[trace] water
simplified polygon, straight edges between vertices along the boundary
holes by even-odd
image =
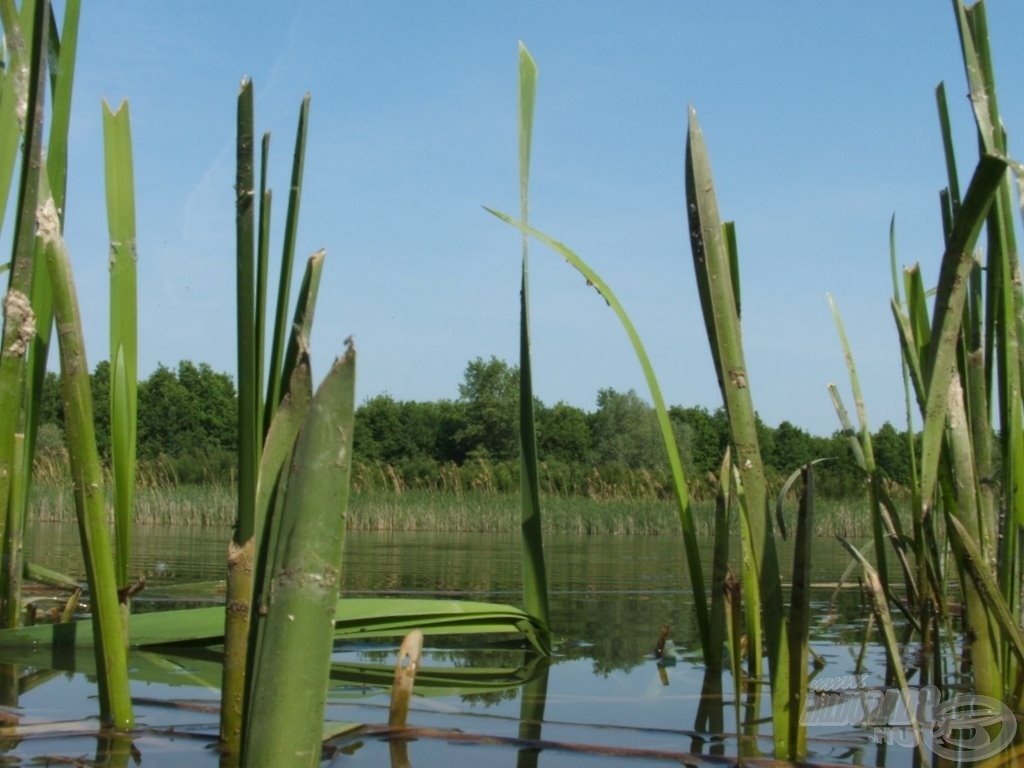
[[[555,655],[549,666],[523,652],[493,648],[464,652],[429,639],[424,666],[437,669],[504,668],[531,682],[456,689],[420,684],[408,719],[412,726],[448,732],[443,736],[425,732],[406,746],[408,761],[417,767],[487,762],[552,766],[678,763],[682,753],[738,754],[731,679],[726,673],[719,697],[701,696],[706,679],[698,658],[690,589],[678,537],[550,537],[547,547]],[[344,592],[348,595],[436,596],[520,604],[519,548],[514,536],[482,534],[381,534],[353,532],[346,541]],[[134,653],[133,695],[139,698],[134,746],[147,766],[215,766],[216,715],[206,710],[217,705],[219,674],[215,658],[177,658]],[[29,668],[39,679],[22,680],[20,693],[7,696],[8,710],[21,724],[39,724],[40,735],[0,740],[0,754],[24,763],[50,755],[95,757],[95,684],[82,673],[49,675]],[[138,528],[132,570],[145,575],[151,591],[166,583],[223,579],[227,530]],[[852,675],[867,613],[857,590],[823,587],[814,593],[812,646],[827,662],[818,679]],[[912,749],[874,745],[866,729],[819,727],[812,729],[809,746],[814,759],[854,764],[910,765]],[[331,687],[327,719],[381,726],[387,722],[388,691],[359,681]],[[29,558],[67,572],[81,573],[76,531],[68,526],[38,526],[30,531]],[[333,742],[325,764],[341,766],[388,766],[394,745],[370,734]],[[847,567],[850,557],[829,539],[814,544],[814,583],[835,584]],[[336,648],[336,662],[394,664],[394,645],[350,645]],[[660,628],[667,623],[680,655],[674,666],[658,665],[651,656]],[[877,647],[868,653],[866,684],[881,686],[882,653]],[[747,737],[770,755],[769,729]],[[521,734],[544,743],[540,753],[515,742]],[[523,727],[524,712],[542,721]],[[175,706],[177,702],[199,702],[200,708]],[[706,713],[698,713],[702,701],[713,704]]]

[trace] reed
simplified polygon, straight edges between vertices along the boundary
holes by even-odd
[[[136,473],[138,358],[136,267],[137,258],[134,179],[128,102],[123,102],[115,112],[103,104],[104,147],[107,208],[110,240],[110,369],[111,467],[113,479],[116,546],[115,551],[118,589],[127,589],[129,582],[128,568]]]
[[[548,588],[544,555],[540,498],[540,476],[534,413],[529,312],[528,235],[524,232],[522,238],[521,292],[520,297],[520,373],[519,410],[521,529],[524,605],[528,613],[539,619],[543,626],[549,626]],[[519,118],[518,122],[520,218],[525,224],[528,220],[529,178],[533,116],[536,90],[537,66],[526,47],[519,43]],[[550,630],[545,630],[544,643],[550,642]]]
[[[1024,518],[1024,443],[1022,417],[1020,344],[1022,299],[1010,187],[1012,173],[1021,174],[1016,165],[1008,166],[1006,133],[999,114],[984,2],[966,6],[958,0],[953,3],[981,153],[966,191],[961,194],[945,90],[941,85],[936,93],[948,181],[940,197],[945,244],[934,298],[929,302],[918,265],[905,271],[902,289],[894,278],[893,311],[911,391],[923,424],[920,462],[913,486],[913,537],[910,542],[916,561],[917,599],[912,611],[925,637],[946,606],[944,583],[955,580],[964,599],[964,644],[972,662],[974,690],[1005,702],[1018,712],[1024,705],[1024,649],[1020,624],[1020,592],[1024,583],[1019,548],[1019,527]],[[952,553],[951,574],[946,571],[944,552]],[[993,459],[996,445],[1002,460],[998,470]],[[976,246],[984,234],[984,256]]]
[[[226,765],[239,765],[244,751],[247,764],[256,764],[292,749],[312,754],[308,722],[292,719],[284,729],[270,723],[274,711],[265,705],[267,695],[279,697],[281,680],[269,667],[286,664],[315,673],[330,653],[330,632],[312,631],[297,635],[281,623],[312,605],[331,604],[337,599],[337,578],[320,594],[312,594],[305,581],[290,589],[287,575],[305,568],[341,570],[341,544],[350,475],[355,353],[350,345],[313,398],[308,345],[324,254],[320,251],[309,258],[291,319],[289,308],[309,105],[308,94],[300,107],[266,389],[262,385],[267,307],[270,190],[265,187],[270,134],[265,135],[261,145],[259,196],[255,190],[253,91],[251,80],[243,80],[238,100],[236,199],[239,458],[237,513],[229,551],[220,745]],[[271,584],[280,579],[291,612],[282,618],[270,597]],[[322,719],[323,700],[314,693],[310,700]],[[285,730],[288,735],[268,742],[266,732]],[[301,522],[295,520],[302,505],[310,506]]]
[[[255,182],[252,84],[244,80],[238,102],[237,241],[239,465],[223,634],[212,628],[210,611],[158,616],[130,623],[137,642],[165,642],[199,635],[224,646],[221,765],[319,764],[324,704],[335,626],[325,619],[354,609],[337,603],[352,459],[356,352],[351,342],[313,395],[308,344],[324,254],[311,255],[290,316],[291,286],[309,102],[308,95],[300,111],[266,385],[262,387],[267,300],[270,190],[265,186],[269,137],[264,136],[258,197]],[[9,290],[4,302],[3,358],[0,362],[0,497],[0,522],[9,520],[8,500],[27,508],[28,480],[36,466],[30,447],[37,418],[20,406],[27,348],[36,341],[34,303],[51,301],[60,343],[67,454],[43,456],[40,470],[55,484],[70,479],[89,586],[102,720],[119,732],[133,727],[126,660],[128,606],[118,596],[127,593],[127,553],[132,519],[145,511],[144,495],[166,484],[162,469],[148,476],[136,466],[136,330],[134,189],[127,109],[104,113],[111,256],[111,396],[113,460],[109,477],[99,462],[81,325],[59,209],[47,184],[41,137],[47,60],[67,65],[66,80],[50,78],[63,111],[69,94],[74,40],[62,52],[45,1],[24,4],[20,20],[11,0],[0,0],[0,14],[13,65],[0,71],[0,176],[16,155],[19,133],[5,133],[7,127],[25,134]],[[538,469],[530,408],[533,400],[527,376],[521,423],[525,438],[519,474],[524,480],[521,512],[528,602],[535,614],[484,604],[457,611],[427,603],[362,606],[366,631],[392,635],[425,623],[433,633],[517,633],[543,654],[547,649],[546,590],[540,534]],[[526,252],[524,248],[522,321],[524,366],[529,364]],[[8,641],[36,642],[53,633],[6,629]],[[483,464],[470,486],[489,493],[495,490],[489,467]],[[110,548],[107,501],[112,499],[119,555]],[[302,707],[279,707],[297,683],[303,688]],[[32,279],[46,275],[52,296],[36,294]],[[58,200],[63,197],[63,167],[54,178]],[[8,579],[16,591],[21,568],[13,568]],[[23,108],[28,116],[24,124],[9,119]],[[66,147],[57,145],[54,154],[62,164]],[[461,478],[455,476],[451,487],[462,494]],[[66,137],[66,115],[57,119]],[[19,23],[33,43],[26,47]],[[77,24],[77,3],[68,14]]]
[[[19,16],[11,2],[0,3],[0,15],[14,68],[4,74],[5,113],[13,108],[16,120],[0,116],[1,175],[9,185],[14,155],[8,151],[23,132],[22,176],[17,199],[9,287],[4,302],[3,354],[0,358],[0,388],[4,405],[0,414],[0,520],[10,521],[4,591],[6,623],[17,624],[21,566],[21,538],[31,474],[38,402],[51,327],[57,322],[71,475],[76,511],[93,608],[93,628],[101,640],[96,645],[101,720],[119,731],[132,728],[133,718],[128,690],[125,635],[105,517],[102,475],[93,430],[92,408],[80,317],[66,249],[62,238],[69,106],[76,45],[79,5],[72,2],[66,9],[62,46],[51,20],[48,2],[24,3]],[[43,133],[47,64],[52,60],[57,66],[50,79],[54,112],[50,136],[52,174],[43,159]]]

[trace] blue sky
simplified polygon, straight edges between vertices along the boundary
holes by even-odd
[[[684,214],[683,172],[687,105],[696,108],[709,149],[723,217],[738,223],[748,372],[756,407],[771,426],[785,419],[820,435],[838,427],[825,385],[833,381],[849,392],[843,359],[824,294],[831,291],[839,304],[860,370],[871,424],[903,423],[904,406],[897,345],[890,314],[889,219],[895,213],[900,263],[920,262],[933,281],[942,249],[937,191],[946,183],[933,90],[946,81],[965,180],[974,162],[974,140],[951,4],[932,0],[854,3],[790,2],[451,2],[99,3],[84,7],[75,91],[66,228],[85,318],[90,363],[106,358],[107,238],[103,199],[101,101],[130,100],[138,202],[141,375],[186,358],[234,371],[234,118],[239,81],[245,74],[255,81],[257,130],[272,132],[271,161],[279,248],[296,119],[303,94],[313,94],[298,250],[304,256],[323,246],[328,253],[313,339],[315,373],[321,376],[351,334],[359,352],[359,400],[385,392],[400,400],[454,399],[467,361],[478,356],[517,360],[520,237],[481,206],[517,213],[516,89],[518,40],[526,43],[540,67],[531,182],[531,223],[574,248],[613,287],[641,332],[669,403],[716,408],[719,398],[699,310]],[[537,243],[530,252],[535,392],[548,405],[561,400],[591,410],[599,388],[647,390],[625,334],[608,308],[558,256]],[[1024,3],[995,0],[988,7],[1002,107],[1011,139],[1024,127],[1024,51],[1015,38],[1024,27]]]

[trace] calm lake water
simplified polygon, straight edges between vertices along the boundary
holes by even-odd
[[[551,537],[546,541],[556,653],[550,664],[534,661],[522,651],[488,649],[465,653],[429,639],[423,666],[508,669],[508,683],[458,689],[418,686],[409,718],[410,726],[460,732],[458,739],[425,736],[407,745],[408,764],[421,767],[471,764],[564,766],[678,764],[680,753],[737,755],[738,751],[730,675],[724,675],[722,696],[702,699],[714,705],[699,712],[704,673],[697,661],[695,622],[679,537],[590,537]],[[343,589],[346,595],[436,596],[520,604],[520,564],[517,538],[505,535],[451,534],[384,534],[353,532],[347,537]],[[145,766],[215,766],[216,713],[168,705],[183,701],[216,706],[219,692],[199,684],[203,677],[216,679],[215,659],[132,656],[139,680],[132,682],[140,730],[133,743]],[[38,724],[38,732],[0,741],[0,758],[27,763],[49,756],[95,757],[95,683],[84,674],[50,674],[22,668],[19,693],[8,693],[7,710],[23,725]],[[223,579],[228,530],[139,527],[132,568],[152,585]],[[853,675],[867,615],[859,590],[821,587],[814,596],[813,648],[827,662],[818,679]],[[817,726],[808,733],[814,760],[851,764],[911,765],[914,751],[905,747],[876,745],[865,729]],[[334,684],[329,698],[328,719],[379,725],[387,723],[388,692],[362,680]],[[71,573],[82,573],[75,528],[40,524],[30,531],[27,549],[31,560]],[[333,766],[390,766],[389,744],[371,734],[342,742],[324,763]],[[814,583],[834,585],[849,564],[849,556],[831,539],[814,541]],[[338,646],[335,661],[393,665],[393,645]],[[666,622],[681,654],[676,664],[662,667],[651,656],[660,629]],[[866,656],[866,686],[882,686],[883,652],[873,645]],[[748,730],[746,739],[770,755],[770,730]],[[521,735],[543,740],[543,750],[526,750],[514,740]]]

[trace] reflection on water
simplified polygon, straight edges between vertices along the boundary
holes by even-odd
[[[434,738],[426,731],[407,747],[412,766],[450,766],[470,759],[454,739],[473,743],[472,763],[494,760],[498,765],[612,765],[645,752],[645,759],[690,752],[737,755],[739,748],[731,677],[725,674],[718,695],[701,697],[710,684],[699,664],[691,595],[679,537],[560,537],[546,541],[556,653],[550,666],[519,651],[495,648],[465,652],[435,643],[425,653],[425,674],[410,712],[410,723],[418,728],[462,731],[460,738]],[[345,545],[344,592],[349,595],[431,595],[520,603],[519,541],[511,535],[351,533]],[[216,757],[205,746],[216,735],[216,715],[160,704],[184,698],[216,703],[217,690],[196,686],[198,680],[219,681],[215,659],[158,657],[135,654],[132,661],[138,670],[163,668],[168,674],[147,673],[150,682],[133,681],[141,730],[134,743],[148,765],[216,765]],[[151,585],[222,579],[229,530],[137,528],[132,569]],[[827,661],[822,678],[853,674],[865,615],[858,590],[826,587],[814,591],[812,648]],[[348,646],[336,649],[335,662],[355,666],[338,672],[329,701],[328,719],[381,725],[387,722],[388,694],[355,670],[367,663],[391,664],[395,646]],[[84,675],[60,675],[32,688],[23,683],[16,712],[22,722],[78,722],[95,714],[94,686]],[[28,532],[29,559],[80,576],[82,570],[74,526],[37,525]],[[810,747],[815,758],[849,763],[878,762],[878,749],[863,732],[822,729],[810,734]],[[389,745],[369,733],[344,742],[345,754],[327,755],[331,765],[389,765]],[[830,540],[815,541],[813,582],[834,586],[849,563],[848,555]],[[68,735],[68,741],[22,739],[5,747],[23,761],[45,754],[88,754],[80,736]],[[660,630],[667,623],[681,655],[673,666],[659,666],[651,655]],[[867,657],[869,685],[881,685],[882,653],[876,649]],[[913,750],[893,748],[884,757],[885,765],[910,765]],[[744,752],[770,754],[771,742],[756,736],[742,744]],[[454,681],[443,670],[459,670]]]

